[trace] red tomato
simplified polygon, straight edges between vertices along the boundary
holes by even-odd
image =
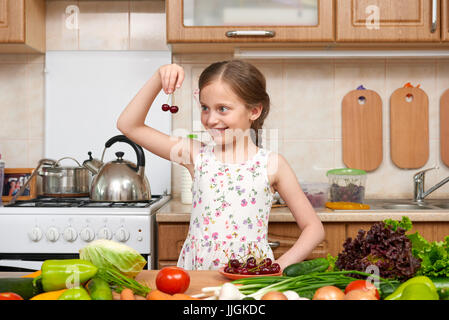
[[[0,300],[23,300],[23,299],[20,295],[10,292],[3,292],[5,293],[0,293]]]
[[[184,269],[179,267],[172,266],[170,267],[165,267],[161,269],[158,273],[156,277],[156,283],[157,289],[168,294],[183,293],[188,289],[190,282],[190,277],[188,273]]]
[[[378,291],[376,287],[371,282],[364,280],[355,280],[347,285],[344,292],[346,294],[351,291],[356,290],[371,291],[374,296],[379,300],[380,296]]]

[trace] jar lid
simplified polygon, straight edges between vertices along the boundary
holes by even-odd
[[[326,175],[355,175],[366,175],[366,171],[358,169],[344,168],[340,169],[337,169],[329,170]]]

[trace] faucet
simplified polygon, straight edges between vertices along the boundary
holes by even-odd
[[[426,191],[424,190],[425,188],[425,173],[432,170],[437,169],[439,168],[437,167],[433,167],[435,168],[431,168],[423,170],[415,174],[413,178],[414,182],[414,202],[421,203],[423,203],[425,198],[434,191],[436,190],[448,182],[449,182],[449,177],[447,177],[430,188]]]

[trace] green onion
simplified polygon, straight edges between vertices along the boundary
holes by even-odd
[[[242,284],[239,287],[240,292],[254,298],[263,296],[266,293],[270,291],[279,291],[281,292],[289,290],[295,291],[299,294],[305,291],[315,290],[325,286],[335,286],[343,289],[351,282],[359,279],[349,276],[350,274],[354,275],[355,274],[367,277],[373,277],[388,284],[390,281],[379,277],[375,275],[358,271],[336,271],[334,272],[324,272],[307,274],[294,277],[278,276],[265,276],[249,278],[245,278],[232,281],[233,284]]]
[[[115,290],[120,293],[124,288],[128,288],[132,290],[136,294],[145,297],[151,290],[150,288],[141,284],[135,280],[127,277],[119,272],[111,268],[99,268],[96,275],[110,284],[116,287]]]

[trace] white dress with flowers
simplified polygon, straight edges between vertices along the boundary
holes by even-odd
[[[268,178],[267,170],[268,150],[261,148],[253,158],[243,163],[238,164],[224,163],[215,158],[214,145],[209,144],[202,147],[194,162],[194,175],[192,189],[193,199],[189,231],[181,251],[177,265],[188,270],[201,270],[218,269],[223,266],[232,258],[242,258],[250,254],[256,258],[267,257],[273,259],[273,253],[267,242],[268,221],[273,197]]]

